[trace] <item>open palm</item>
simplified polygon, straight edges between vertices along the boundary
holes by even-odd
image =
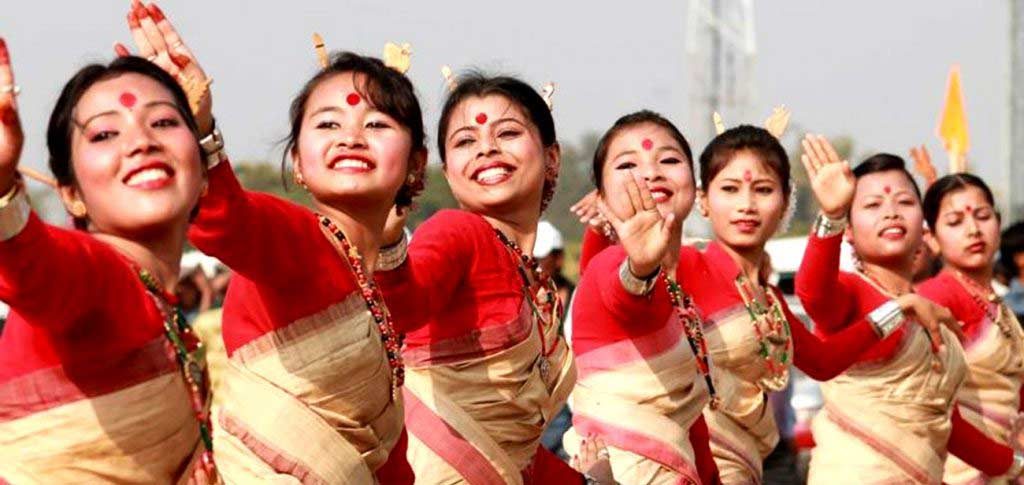
[[[9,55],[5,41],[0,37],[0,90],[4,90],[0,94],[0,187],[6,187],[13,184],[24,140],[23,132],[18,114],[14,90],[14,78]]]
[[[830,143],[822,136],[808,134],[802,142],[804,152],[800,159],[808,173],[812,190],[823,212],[831,218],[840,218],[846,215],[852,202],[855,188],[855,179],[848,162],[841,160],[838,154]]]
[[[617,195],[619,200],[609,201],[598,199],[599,210],[612,226],[629,259],[630,265],[636,276],[645,276],[654,272],[666,255],[667,250],[672,247],[677,221],[674,215],[662,217],[645,183],[630,179],[625,182],[625,191]]]

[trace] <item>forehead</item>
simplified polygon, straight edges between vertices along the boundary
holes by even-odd
[[[915,194],[915,185],[906,173],[900,170],[886,170],[886,171],[870,173],[862,176],[857,179],[856,186],[856,196],[878,195],[886,192],[887,186],[891,192],[895,193],[903,191]]]
[[[652,123],[643,123],[624,128],[617,133],[611,141],[608,151],[613,155],[622,150],[632,149],[641,144],[646,139],[653,141],[655,146],[660,147],[660,146],[669,145],[681,151],[681,148],[668,129],[659,125]]]
[[[762,177],[767,177],[777,181],[780,179],[772,168],[763,158],[753,151],[744,149],[736,151],[729,159],[719,171],[715,178],[725,177],[732,178],[743,178],[743,174],[749,171],[755,178]]]
[[[357,84],[361,89],[365,84],[365,75],[359,73],[346,72],[333,75],[323,80],[314,87],[310,94],[308,103],[324,104],[347,105],[344,98],[349,94],[357,92]]]
[[[497,94],[490,94],[483,96],[472,96],[460,101],[453,111],[454,116],[451,121],[451,126],[460,126],[468,123],[479,113],[486,113],[491,120],[510,117],[522,121],[528,121],[525,111],[518,103],[503,95]]]
[[[129,93],[136,97],[141,105],[154,101],[166,101],[174,103],[174,98],[171,91],[155,80],[147,76],[135,73],[127,73],[95,83],[85,91],[76,106],[76,112],[81,116],[88,116],[106,110],[121,108],[120,98],[124,93]]]
[[[961,210],[966,206],[970,206],[974,208],[990,205],[983,191],[979,188],[971,185],[953,190],[944,196],[940,205],[940,211],[953,210]]]

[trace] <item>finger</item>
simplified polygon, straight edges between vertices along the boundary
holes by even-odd
[[[0,94],[0,122],[5,126],[15,126],[20,127],[17,110],[16,95],[13,90],[15,86],[15,79],[11,63],[10,54],[5,40],[0,37],[0,87],[9,87],[9,91],[4,93]]]
[[[571,467],[576,470],[579,471],[583,471],[581,470],[580,469],[580,465],[578,456],[574,455],[571,459]]]
[[[626,190],[629,204],[632,210],[632,211],[627,217],[623,217],[623,219],[630,217],[636,213],[644,210],[643,205],[643,201],[639,186],[636,181],[636,176],[632,175],[629,180],[625,181],[624,183]]]
[[[180,36],[170,21],[156,3],[151,3],[148,7],[150,16],[155,22],[168,48],[169,54],[172,60],[179,68],[184,69],[190,65],[198,69],[205,79],[205,73],[202,73],[195,62],[195,58],[189,48],[185,45]]]
[[[138,51],[138,56],[151,60],[155,60],[156,54],[154,48],[149,41],[142,28],[139,16],[139,11],[145,11],[145,7],[137,7],[133,5],[132,11],[127,14],[127,22],[134,42]]]
[[[818,159],[817,155],[812,145],[811,140],[811,135],[807,135],[804,140],[801,141],[802,148],[805,156],[807,156],[811,166],[815,169],[815,174],[822,164],[822,161]]]
[[[832,163],[836,163],[841,161],[841,158],[828,139],[823,136],[819,135],[820,143],[824,148],[829,158]]]
[[[676,227],[678,224],[679,219],[674,213],[670,213],[664,217],[664,222],[662,231],[664,236],[667,241],[675,233]]]
[[[642,179],[639,175],[633,172],[634,179],[640,191],[641,201],[643,210],[653,210],[656,208],[656,204],[651,193],[646,181]]]
[[[810,158],[805,152],[801,156],[801,161],[810,179],[815,179],[817,172],[817,167],[815,167]]]
[[[819,161],[820,166],[824,166],[831,162],[830,161],[827,152],[824,147],[824,143],[828,143],[822,141],[824,138],[819,135],[812,137],[810,145],[816,156]]]
[[[131,55],[131,53],[126,46],[119,42],[115,42],[113,46],[114,51],[116,56],[121,57],[127,57]]]
[[[606,443],[604,441],[601,437],[596,437],[595,440],[595,444],[599,451],[602,449],[607,447]]]
[[[947,327],[955,334],[958,340],[962,341],[966,338],[965,334],[963,330],[964,323],[960,321],[952,321]]]
[[[164,39],[163,35],[158,28],[155,21],[150,14],[150,10],[140,3],[141,8],[136,8],[135,13],[139,20],[142,31],[158,56],[164,54],[168,53],[168,46]]]
[[[598,206],[602,216],[616,229],[623,224],[624,218],[622,217],[609,207],[603,199],[598,199]]]

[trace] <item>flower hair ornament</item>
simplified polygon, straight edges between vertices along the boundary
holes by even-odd
[[[404,75],[409,70],[411,63],[411,44],[408,43],[398,44],[388,41],[385,45],[382,57],[383,63],[388,67]],[[327,68],[330,63],[330,57],[323,38],[319,33],[313,33],[312,37],[314,49],[316,53],[321,68]]]
[[[556,86],[555,82],[547,82],[540,88],[540,94],[549,110],[553,111],[553,98]],[[442,65],[440,71],[445,82],[449,92],[454,92],[458,86],[458,81],[449,65]]]

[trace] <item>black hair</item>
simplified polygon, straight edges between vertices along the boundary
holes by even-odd
[[[923,208],[924,216],[929,228],[934,232],[942,201],[946,195],[972,186],[981,190],[987,202],[994,208],[995,204],[993,195],[990,189],[982,179],[972,174],[966,173],[948,174],[935,181],[927,190],[923,201]]]
[[[703,151],[699,159],[701,188],[707,192],[711,181],[727,166],[737,152],[746,151],[752,152],[779,177],[784,198],[788,202],[791,187],[790,164],[788,156],[778,139],[764,128],[751,125],[741,125],[725,131],[714,138]]]
[[[869,157],[856,166],[853,170],[853,174],[857,180],[869,174],[891,171],[897,171],[905,175],[912,187],[919,201],[923,199],[920,190],[912,174],[907,170],[905,161],[899,156],[887,153],[879,153]]]
[[[47,145],[49,153],[49,166],[59,186],[70,186],[75,184],[76,180],[71,160],[72,156],[72,135],[77,123],[75,116],[77,104],[85,93],[95,84],[125,74],[139,74],[154,80],[168,90],[172,95],[177,110],[196,139],[196,147],[201,152],[197,123],[190,109],[187,96],[174,78],[160,67],[145,59],[135,56],[117,57],[109,65],[91,64],[80,69],[64,86],[50,116],[47,132]],[[74,226],[79,229],[87,229],[88,220],[84,218],[74,218]]]
[[[498,95],[506,98],[519,106],[537,128],[544,147],[552,147],[558,143],[553,118],[550,109],[542,96],[528,84],[514,77],[508,76],[490,76],[480,72],[472,71],[458,77],[455,88],[446,99],[441,112],[437,135],[437,148],[443,164],[445,163],[446,153],[445,141],[451,117],[455,108],[467,98]],[[541,211],[543,211],[553,196],[556,183],[545,180],[543,190]]]
[[[629,128],[645,124],[652,124],[665,129],[681,147],[686,157],[692,174],[693,170],[693,158],[691,148],[686,138],[674,124],[662,115],[653,111],[644,109],[620,117],[614,123],[602,136],[598,142],[592,162],[592,177],[596,188],[602,189],[603,181],[603,170],[611,143],[620,133]]]
[[[355,87],[356,91],[376,109],[388,115],[410,131],[413,152],[426,149],[426,139],[422,111],[412,83],[405,75],[385,65],[380,59],[345,51],[332,54],[330,63],[305,83],[290,105],[290,132],[286,139],[281,165],[282,180],[287,188],[286,168],[289,156],[296,147],[301,130],[307,102],[314,90],[324,81],[340,74],[349,73],[363,75],[363,82]],[[414,199],[424,188],[424,167],[410,167],[411,174],[415,176],[413,183],[405,182],[396,195],[395,204],[400,207],[409,207]]]
[[[1015,277],[1019,276],[1019,270],[1015,261],[1015,255],[1024,252],[1024,221],[1020,221],[1010,226],[1002,232],[999,253],[999,260],[1010,276]]]

